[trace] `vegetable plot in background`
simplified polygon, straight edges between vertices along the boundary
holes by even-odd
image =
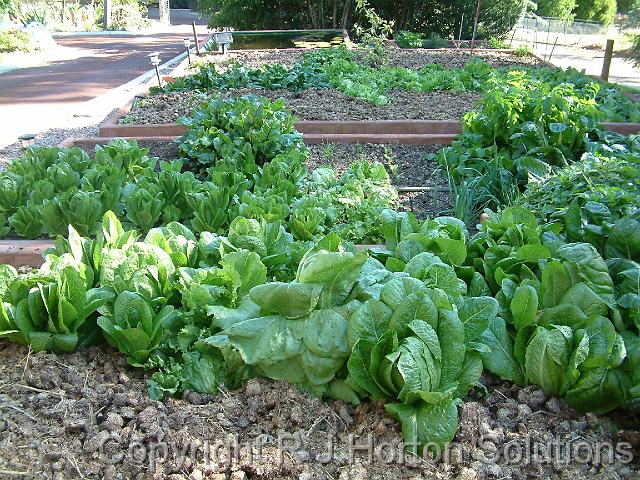
[[[463,68],[446,68],[436,64],[428,64],[419,70],[401,67],[384,67],[372,68],[360,62],[354,52],[345,48],[324,48],[305,54],[299,62],[291,66],[276,64],[266,64],[259,68],[248,68],[239,63],[233,64],[224,72],[217,72],[215,64],[202,65],[198,72],[167,83],[162,89],[153,86],[152,93],[166,93],[178,91],[197,91],[202,93],[241,88],[285,89],[296,92],[311,88],[335,88],[346,95],[377,105],[387,105],[390,101],[386,93],[393,90],[403,90],[413,92],[429,92],[445,90],[458,91],[500,91],[510,85],[510,76],[515,72],[521,72],[529,82],[539,82],[548,90],[564,84],[572,84],[578,93],[587,95],[596,87],[595,98],[604,120],[618,122],[640,122],[640,107],[610,84],[598,83],[590,77],[574,69],[563,70],[545,67],[507,67],[494,69],[486,62],[473,58]]]

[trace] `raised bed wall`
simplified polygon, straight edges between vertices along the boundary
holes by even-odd
[[[416,120],[396,120],[356,121],[346,120],[344,121],[300,121],[295,123],[296,129],[302,133],[306,143],[401,143],[418,145],[423,144],[450,144],[455,136],[462,132],[462,125],[460,121]],[[177,137],[183,135],[186,130],[184,126],[175,123],[169,124],[119,124],[118,121],[130,111],[133,101],[131,101],[103,123],[99,128],[99,137]],[[601,122],[604,129],[626,135],[640,133],[640,123]]]

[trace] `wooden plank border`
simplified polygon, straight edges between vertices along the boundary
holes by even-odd
[[[462,124],[458,121],[447,120],[443,121],[433,120],[391,120],[357,121],[352,120],[336,121],[323,121],[310,120],[296,122],[294,127],[304,135],[308,135],[309,143],[327,142],[344,143],[436,143],[450,144],[449,139],[439,140],[432,138],[426,137],[420,142],[419,135],[431,136],[437,135],[446,137],[459,135],[462,131]],[[112,137],[177,137],[183,135],[186,131],[185,127],[176,123],[162,124],[121,124],[117,122],[130,111],[134,103],[141,96],[137,96],[103,122],[99,129],[99,136],[103,138]],[[640,133],[640,123],[612,122],[601,122],[601,127],[607,130],[626,135],[636,134]]]

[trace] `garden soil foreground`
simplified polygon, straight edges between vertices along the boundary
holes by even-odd
[[[381,403],[366,403],[354,408],[341,402],[323,402],[281,382],[253,379],[237,392],[224,391],[215,397],[186,392],[183,399],[158,402],[148,398],[143,372],[126,366],[124,357],[105,347],[88,349],[65,355],[31,354],[26,347],[0,342],[0,478],[66,479],[71,478],[136,479],[420,479],[527,479],[531,478],[584,479],[639,479],[640,435],[627,417],[582,415],[568,409],[562,400],[547,397],[533,386],[522,389],[484,376],[485,389],[476,389],[459,408],[461,422],[447,462],[419,459],[400,453],[401,434],[396,423],[385,413]],[[542,454],[537,461],[518,458],[514,452],[535,452],[535,443],[582,446],[581,452],[570,461],[560,455],[553,462]],[[610,463],[603,452],[599,462],[595,456],[599,447],[612,444],[621,452]],[[509,458],[495,453],[507,450],[515,456]]]

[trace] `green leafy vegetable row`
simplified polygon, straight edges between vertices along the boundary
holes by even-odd
[[[113,211],[128,227],[146,232],[154,227],[176,221],[183,222],[198,232],[225,232],[236,216],[289,222],[291,231],[299,239],[310,240],[326,233],[329,227],[335,228],[346,240],[375,244],[381,236],[376,221],[382,209],[396,205],[397,195],[383,166],[356,161],[338,180],[333,170],[321,167],[308,176],[304,163],[309,154],[293,124],[293,117],[279,103],[253,97],[242,97],[228,100],[204,99],[191,120],[183,119],[188,128],[180,146],[185,161],[159,162],[135,143],[117,139],[96,148],[94,160],[78,148],[30,148],[23,158],[14,161],[0,176],[0,232],[2,236],[12,233],[27,239],[64,234],[70,224],[82,235],[92,235],[99,231],[101,218],[106,211]]]
[[[206,231],[197,236],[178,222],[151,230],[141,242],[135,232],[124,230],[113,213],[106,214],[96,239],[81,237],[71,226],[67,239],[60,237],[42,269],[21,276],[5,265],[0,274],[0,335],[38,350],[68,351],[100,340],[100,336],[128,357],[129,364],[154,371],[148,386],[154,399],[178,394],[186,389],[215,394],[220,383],[232,389],[254,375],[288,381],[312,393],[356,403],[369,398],[385,400],[387,410],[401,423],[407,447],[417,452],[442,448],[453,438],[457,427],[457,405],[480,378],[483,368],[517,384],[535,383],[552,395],[564,396],[570,405],[582,411],[607,412],[616,408],[640,408],[640,266],[617,241],[611,240],[606,261],[590,243],[569,243],[558,225],[539,225],[532,213],[518,206],[491,217],[471,239],[460,219],[441,217],[420,223],[410,214],[385,210],[380,220],[386,248],[367,253],[359,252],[332,233],[315,242],[295,241],[280,223],[237,217],[224,237]],[[620,238],[615,226],[610,239]]]
[[[233,64],[225,71],[219,72],[214,64],[203,64],[197,73],[175,79],[160,89],[155,87],[152,92],[193,91],[205,92],[250,87],[274,90],[279,89],[298,91],[310,88],[335,88],[347,95],[378,105],[391,103],[387,93],[394,90],[404,90],[414,92],[429,92],[442,90],[465,91],[483,91],[494,90],[498,92],[510,83],[511,72],[519,70],[528,81],[541,82],[548,90],[565,83],[571,83],[578,92],[595,90],[595,100],[606,121],[640,121],[640,107],[622,93],[609,84],[598,84],[590,77],[574,69],[561,70],[544,67],[506,67],[494,69],[487,63],[474,57],[463,68],[446,68],[437,64],[428,64],[419,69],[384,66],[372,67],[358,61],[354,52],[343,48],[325,48],[305,54],[299,62],[291,66],[276,64],[267,64],[259,68],[249,68],[239,64]]]
[[[436,155],[443,168],[447,172],[454,195],[456,216],[470,223],[476,220],[484,207],[496,208],[514,202],[527,187],[548,177],[555,178],[556,172],[582,159],[600,162],[607,158],[616,158],[628,165],[631,157],[639,154],[637,140],[618,138],[597,128],[597,123],[602,117],[596,98],[598,87],[595,83],[578,90],[572,82],[552,87],[542,81],[533,81],[521,72],[511,72],[507,85],[489,91],[485,96],[479,109],[466,115],[462,134],[450,146],[440,150]]]

